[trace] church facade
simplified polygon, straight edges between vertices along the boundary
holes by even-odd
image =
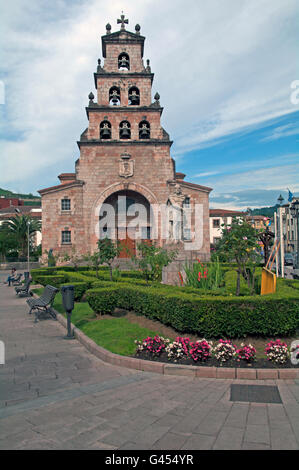
[[[209,259],[210,245],[209,222],[209,198],[210,188],[187,182],[184,174],[176,172],[175,163],[170,154],[172,142],[168,134],[161,125],[162,109],[158,92],[152,100],[153,75],[148,59],[145,66],[143,60],[145,38],[140,33],[140,26],[136,24],[134,33],[127,31],[125,26],[127,22],[122,15],[119,21],[120,30],[113,33],[110,25],[106,25],[106,34],[102,36],[102,51],[104,65],[99,58],[97,70],[94,74],[96,94],[90,93],[87,108],[88,126],[77,143],[80,150],[80,158],[75,162],[75,173],[64,173],[59,175],[60,184],[39,191],[42,198],[42,235],[43,255],[51,249],[55,255],[75,251],[80,256],[96,250],[99,238],[108,237],[119,241],[122,248],[120,256],[124,258],[136,253],[138,242],[144,240],[155,242],[159,246],[179,246],[180,258],[200,257],[201,261]]]

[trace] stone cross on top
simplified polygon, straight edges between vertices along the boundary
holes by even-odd
[[[128,24],[129,22],[129,20],[127,19],[125,19],[125,16],[122,11],[121,19],[117,19],[117,24],[121,23],[121,30],[125,30],[125,24]]]

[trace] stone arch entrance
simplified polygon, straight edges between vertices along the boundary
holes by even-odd
[[[123,189],[109,195],[104,201],[101,207],[99,215],[99,238],[110,238],[118,241],[121,249],[119,258],[129,258],[136,254],[136,247],[137,243],[143,241],[150,242],[152,235],[152,231],[153,215],[150,203],[145,196],[133,190],[127,189]]]
[[[160,225],[160,216],[158,200],[151,190],[145,186],[134,182],[118,182],[106,187],[94,201],[91,208],[90,215],[90,223],[89,227],[90,241],[90,248],[92,252],[96,250],[99,237],[100,226],[99,222],[103,204],[112,196],[124,192],[128,194],[132,192],[137,193],[138,197],[143,197],[146,202],[147,207],[150,206],[151,224],[151,235],[155,241],[159,243]],[[114,233],[114,239],[117,239],[117,233]]]

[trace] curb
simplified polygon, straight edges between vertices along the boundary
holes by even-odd
[[[76,339],[90,352],[103,361],[110,364],[137,370],[156,373],[166,375],[184,376],[200,378],[240,379],[251,380],[263,380],[276,379],[291,380],[299,378],[299,369],[258,369],[214,367],[170,364],[144,360],[136,358],[132,358],[115,354],[99,346],[79,329],[71,323],[72,330]],[[55,311],[57,316],[57,320],[66,328],[67,322],[63,315]]]

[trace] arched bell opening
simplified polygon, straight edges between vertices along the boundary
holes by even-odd
[[[120,106],[120,88],[119,88],[115,86],[113,87],[111,87],[109,91],[109,105],[114,106]]]
[[[111,139],[111,123],[107,120],[105,120],[101,122],[100,127],[100,139]]]
[[[129,56],[127,53],[123,52],[119,55],[118,60],[118,68],[120,71],[125,70],[129,71],[130,69],[130,61]]]
[[[131,87],[128,92],[128,104],[131,105],[139,105],[140,103],[140,93],[138,88],[136,87]]]
[[[144,120],[139,123],[139,139],[150,139],[150,124],[146,121]]]
[[[99,238],[109,238],[118,242],[121,249],[119,256],[121,258],[129,258],[136,254],[136,249],[139,242],[151,243],[153,216],[152,207],[147,199],[140,193],[130,190],[120,190],[110,195],[103,203],[100,211],[99,220]]]
[[[127,121],[122,121],[119,126],[119,138],[123,140],[130,139],[131,137],[131,127],[129,122]]]

